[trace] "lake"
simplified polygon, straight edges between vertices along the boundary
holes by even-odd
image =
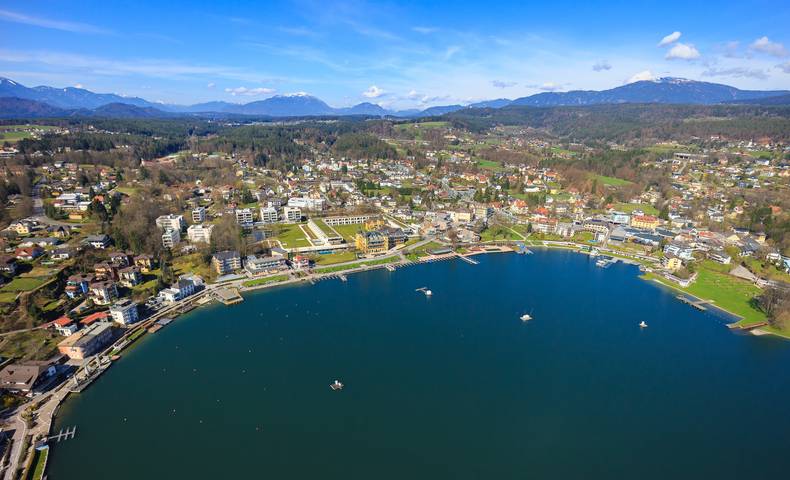
[[[694,310],[659,285],[639,279],[637,267],[619,263],[603,270],[585,255],[563,251],[538,251],[533,255],[495,254],[478,256],[479,265],[451,261],[350,275],[347,282],[328,280],[311,285],[279,287],[245,295],[245,303],[229,307],[217,305],[193,311],[154,335],[147,335],[93,385],[63,404],[55,428],[77,425],[77,438],[54,445],[49,470],[50,480],[167,478],[382,479],[618,479],[780,478],[788,474],[790,437],[790,341],[731,333],[722,314]],[[328,388],[335,378],[346,384],[341,392]],[[421,286],[433,290],[432,298],[414,291]],[[526,312],[535,318],[525,323],[518,318]]]

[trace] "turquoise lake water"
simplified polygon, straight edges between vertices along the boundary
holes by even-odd
[[[786,478],[790,471],[790,341],[736,334],[726,328],[724,316],[694,310],[657,285],[639,279],[636,267],[620,264],[602,270],[584,255],[561,251],[539,251],[532,255],[500,254],[478,256],[479,266],[455,261],[363,273],[310,286],[279,287],[246,295],[242,305],[200,308],[153,335],[146,336],[92,386],[63,405],[54,429],[77,424],[77,438],[53,446],[49,479],[175,479],[256,478],[291,479],[769,479]],[[328,386],[339,378],[347,387],[336,393]],[[414,290],[426,286],[435,293],[430,299]],[[524,324],[518,317],[529,312],[535,319]],[[643,319],[650,328],[637,327]]]

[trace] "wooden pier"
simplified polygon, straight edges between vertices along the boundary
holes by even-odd
[[[711,302],[706,300],[698,300],[696,301],[682,295],[677,295],[676,298],[681,301],[701,311],[706,311],[707,309],[706,305],[711,304]]]
[[[73,439],[76,433],[76,426],[72,426],[65,429],[61,429],[58,434],[48,437],[49,441],[55,440],[58,444],[61,440],[65,441],[66,440]]]
[[[479,262],[473,259],[463,255],[457,255],[457,257],[463,261],[468,263],[472,265],[477,265],[480,263]]]

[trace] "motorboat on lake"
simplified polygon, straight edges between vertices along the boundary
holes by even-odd
[[[642,328],[647,328],[648,326],[646,322],[645,321],[641,321],[639,325]]]
[[[531,320],[533,317],[529,314],[523,314],[520,318],[521,320],[525,322]]]
[[[330,383],[330,388],[335,391],[338,391],[343,389],[345,385],[337,380],[335,380],[331,385]]]

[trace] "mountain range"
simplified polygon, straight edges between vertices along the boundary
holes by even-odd
[[[150,118],[189,115],[237,115],[267,117],[343,116],[357,115],[364,116],[424,117],[437,116],[467,108],[501,108],[511,105],[542,107],[573,106],[626,103],[706,104],[731,103],[757,103],[765,105],[790,105],[790,91],[765,91],[743,90],[727,85],[670,77],[635,82],[603,91],[584,90],[561,92],[545,92],[512,100],[503,98],[464,105],[457,104],[399,111],[385,109],[379,105],[367,102],[344,108],[334,108],[318,98],[304,93],[273,96],[263,100],[242,104],[218,101],[188,105],[154,103],[138,97],[127,97],[114,94],[103,94],[76,87],[57,88],[48,86],[27,87],[9,79],[0,77],[0,118],[55,116],[92,116]]]

